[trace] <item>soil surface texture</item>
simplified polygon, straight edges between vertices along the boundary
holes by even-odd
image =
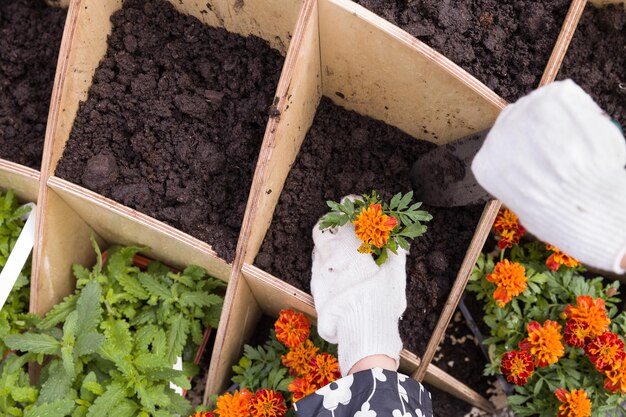
[[[484,397],[489,398],[488,389],[495,383],[495,379],[483,376],[483,371],[486,364],[486,359],[480,349],[473,334],[467,325],[460,311],[457,310],[447,329],[446,334],[433,360],[433,364],[440,368],[473,389]],[[433,394],[434,416],[451,417],[461,417],[467,414],[472,410],[472,406],[463,401],[444,392],[436,390]],[[474,320],[481,321],[481,316],[477,316]]]
[[[620,122],[622,126],[626,126],[626,11],[622,5],[613,5],[600,9],[591,5],[587,5],[570,45],[558,76],[559,79],[571,78],[590,94],[605,111]]]
[[[87,101],[81,104],[68,142],[56,172],[58,176],[81,185],[171,225],[208,243],[227,261],[232,261],[258,154],[284,59],[262,39],[229,33],[220,28],[210,28],[195,18],[178,13],[171,4],[160,0],[126,0],[122,9],[112,16],[113,31],[108,40],[108,50],[95,74]]]
[[[537,87],[556,41],[569,6],[569,0],[554,0],[547,2],[530,0],[356,0],[356,2],[398,26],[444,55],[481,81],[506,100],[513,101]]]
[[[328,211],[326,200],[338,201],[341,197],[350,194],[364,194],[376,189],[387,202],[397,192],[405,193],[411,190],[409,171],[416,158],[434,147],[432,143],[415,139],[392,126],[341,108],[324,97],[285,184],[270,227],[256,260],[256,265],[300,289],[310,292],[312,238],[311,232],[318,219]],[[433,220],[426,224],[428,229],[424,235],[413,241],[407,263],[407,291],[408,306],[400,325],[405,347],[419,356],[423,353],[451,288],[482,211],[482,206],[444,209],[422,206],[433,215]]]
[[[0,0],[0,157],[39,170],[41,163],[45,132],[58,55],[67,11],[60,8],[47,6],[44,0]]]

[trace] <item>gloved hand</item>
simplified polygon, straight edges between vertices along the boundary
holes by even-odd
[[[378,266],[370,255],[359,253],[357,250],[361,243],[355,234],[353,224],[349,223],[341,227],[322,231],[317,224],[313,230],[313,238],[314,242],[311,289],[318,315],[317,325],[320,336],[330,343],[338,343],[339,362],[342,375],[346,375],[357,361],[365,357],[373,355],[386,355],[399,363],[399,354],[403,346],[399,335],[398,322],[406,307],[405,285],[406,281],[406,251],[398,248],[398,255],[390,253],[388,259],[382,266]]]
[[[620,273],[625,272],[620,263],[626,252],[626,143],[619,129],[591,98],[570,79],[542,87],[505,108],[499,116],[472,164],[473,173],[480,184],[517,214],[526,229],[542,240],[556,246],[564,252],[591,266]]]

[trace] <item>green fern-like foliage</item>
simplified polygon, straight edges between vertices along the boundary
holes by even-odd
[[[5,304],[0,312],[0,339],[9,334],[20,333],[33,326],[37,321],[37,317],[28,313],[29,300],[30,294],[29,280],[31,264],[30,257],[18,278]],[[30,207],[21,207],[15,198],[13,192],[9,191],[5,194],[0,193],[0,272],[3,268],[24,226],[23,216],[29,212]],[[0,358],[7,354],[8,349],[0,340]]]
[[[186,389],[190,388],[189,378],[195,368],[191,362],[206,326],[216,327],[223,302],[224,283],[207,275],[206,270],[193,265],[176,274],[157,262],[152,262],[144,272],[133,264],[133,257],[143,248],[133,247],[114,247],[109,249],[106,264],[102,260],[102,255],[94,241],[97,258],[96,265],[90,270],[76,264],[73,269],[77,282],[77,290],[52,309],[33,331],[5,336],[4,342],[12,349],[26,353],[41,363],[45,355],[51,359],[43,368],[41,389],[34,407],[38,416],[57,416],[56,411],[72,417],[135,417],[188,415],[192,410],[190,403],[170,389],[170,382]],[[183,358],[185,372],[172,370],[178,356]]]

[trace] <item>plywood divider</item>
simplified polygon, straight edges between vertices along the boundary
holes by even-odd
[[[462,400],[489,413],[495,413],[495,407],[486,399],[471,388],[452,377],[439,368],[429,363],[427,372],[423,381],[439,389],[445,391]]]
[[[442,144],[491,126],[500,110],[506,105],[505,101],[484,85],[448,59],[398,27],[349,0],[320,0],[320,27],[323,85],[324,94],[331,98],[339,105],[395,126],[415,137]]]
[[[173,267],[180,268],[192,263],[204,267],[210,275],[228,282],[231,271],[231,267],[214,252],[211,246],[176,229],[139,212],[122,206],[107,198],[57,177],[50,177],[47,185],[72,208],[97,234],[107,241],[125,245],[143,245],[150,248],[146,254]]]
[[[218,329],[222,329],[224,333],[222,337],[220,346],[215,345],[205,388],[203,403],[208,404],[211,395],[222,393],[230,384],[230,376],[232,372],[232,366],[236,364],[243,351],[243,346],[252,334],[262,313],[260,307],[246,281],[245,281],[238,272],[237,276],[232,276],[228,290],[234,295],[225,299],[224,310],[230,312],[228,316],[222,315]]]
[[[545,69],[539,85],[542,86],[554,81],[557,75],[576,28],[579,22],[587,2],[587,0],[573,0],[571,4],[562,27],[558,38],[548,63]]]
[[[37,202],[38,196],[39,179],[40,175],[39,172],[24,166],[0,158],[0,188],[2,191],[13,190],[16,197],[23,202]]]
[[[458,274],[434,331],[430,339],[422,359],[422,363],[416,372],[412,376],[415,380],[422,381],[441,341],[448,325],[468,282],[472,270],[486,240],[490,231],[501,204],[498,200],[492,200],[486,204],[477,226],[473,237],[460,268]]]
[[[250,234],[240,240],[240,252],[245,262],[252,263],[260,247],[271,222],[273,213],[290,169],[315,115],[316,110],[322,94],[320,66],[318,20],[318,2],[314,0],[307,0],[295,31],[295,35],[287,57],[284,70],[278,87],[276,107],[280,115],[270,119],[255,174],[242,229],[242,238],[244,231]]]

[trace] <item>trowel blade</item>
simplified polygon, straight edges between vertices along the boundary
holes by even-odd
[[[419,157],[413,166],[410,174],[415,196],[417,200],[433,206],[446,207],[463,206],[484,203],[493,198],[490,194],[485,191],[477,182],[471,170],[471,162],[483,143],[488,131],[483,131],[462,138],[436,148]]]

